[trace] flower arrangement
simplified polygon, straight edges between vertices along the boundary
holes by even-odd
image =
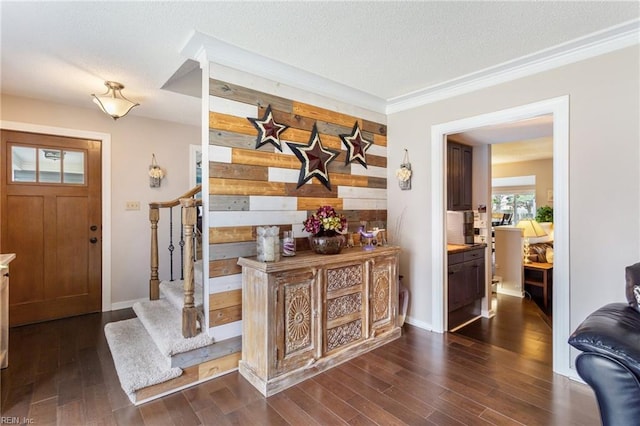
[[[404,165],[401,166],[401,167],[396,170],[395,174],[399,181],[404,182],[408,181],[410,178],[412,173],[410,169]]]
[[[345,216],[337,213],[335,209],[331,206],[320,206],[317,211],[306,219],[303,223],[303,229],[315,236],[333,236],[337,234],[341,234],[347,230],[347,220]]]
[[[162,179],[164,176],[164,172],[160,167],[156,165],[157,166],[151,166],[149,169],[149,175],[151,178],[158,179]]]

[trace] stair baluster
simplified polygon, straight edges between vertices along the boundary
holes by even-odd
[[[159,278],[158,269],[159,265],[158,248],[158,231],[159,211],[159,207],[150,205],[149,214],[149,218],[151,225],[151,247],[150,260],[151,274],[149,284],[149,293],[150,300],[155,300],[159,299]]]
[[[192,198],[184,198],[179,200],[182,207],[182,219],[184,234],[184,240],[185,244],[184,249],[184,302],[182,314],[182,333],[184,338],[194,337],[197,333],[197,312],[194,301],[194,274],[193,249],[193,235],[197,214],[196,201]]]

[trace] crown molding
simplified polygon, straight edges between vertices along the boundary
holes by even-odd
[[[640,43],[640,19],[636,19],[543,50],[435,85],[404,95],[388,99],[387,103],[386,114],[390,114],[421,106],[448,98],[482,89],[539,73],[621,49]]]
[[[238,47],[202,33],[195,31],[181,52],[185,56],[200,61],[208,61],[255,75],[293,87],[382,114],[385,114],[387,102],[383,99],[362,91],[267,57]]]
[[[635,19],[525,56],[403,95],[385,100],[362,91],[225,42],[195,30],[182,50],[182,54],[201,63],[211,62],[269,79],[280,83],[375,112],[388,115],[402,111],[525,77],[635,45],[640,44],[640,19]]]

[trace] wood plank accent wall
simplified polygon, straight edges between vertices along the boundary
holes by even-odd
[[[293,229],[298,250],[308,249],[307,234],[302,228],[302,222],[321,205],[331,205],[348,217],[350,231],[354,232],[361,221],[367,221],[372,226],[385,226],[387,218],[387,172],[386,125],[290,99],[285,98],[211,78],[209,82],[210,105],[209,118],[209,238],[210,248],[209,265],[210,287],[209,323],[213,337],[217,339],[232,337],[241,327],[232,324],[240,318],[241,269],[236,264],[238,257],[254,256],[256,252],[256,227],[278,225],[281,232]],[[340,151],[340,155],[329,165],[331,191],[314,179],[301,187],[296,189],[301,164],[288,147],[286,141],[307,145],[315,123],[324,147]],[[269,104],[276,122],[290,127],[280,135],[283,151],[279,151],[270,143],[255,150],[257,131],[247,118],[263,117]],[[338,135],[349,134],[357,121],[363,136],[374,144],[366,151],[367,168],[356,162],[345,164],[347,151]]]

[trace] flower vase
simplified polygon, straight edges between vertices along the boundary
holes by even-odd
[[[310,246],[313,251],[318,254],[339,254],[342,248],[345,244],[345,240],[344,236],[340,235],[333,236],[309,236],[309,240]]]

